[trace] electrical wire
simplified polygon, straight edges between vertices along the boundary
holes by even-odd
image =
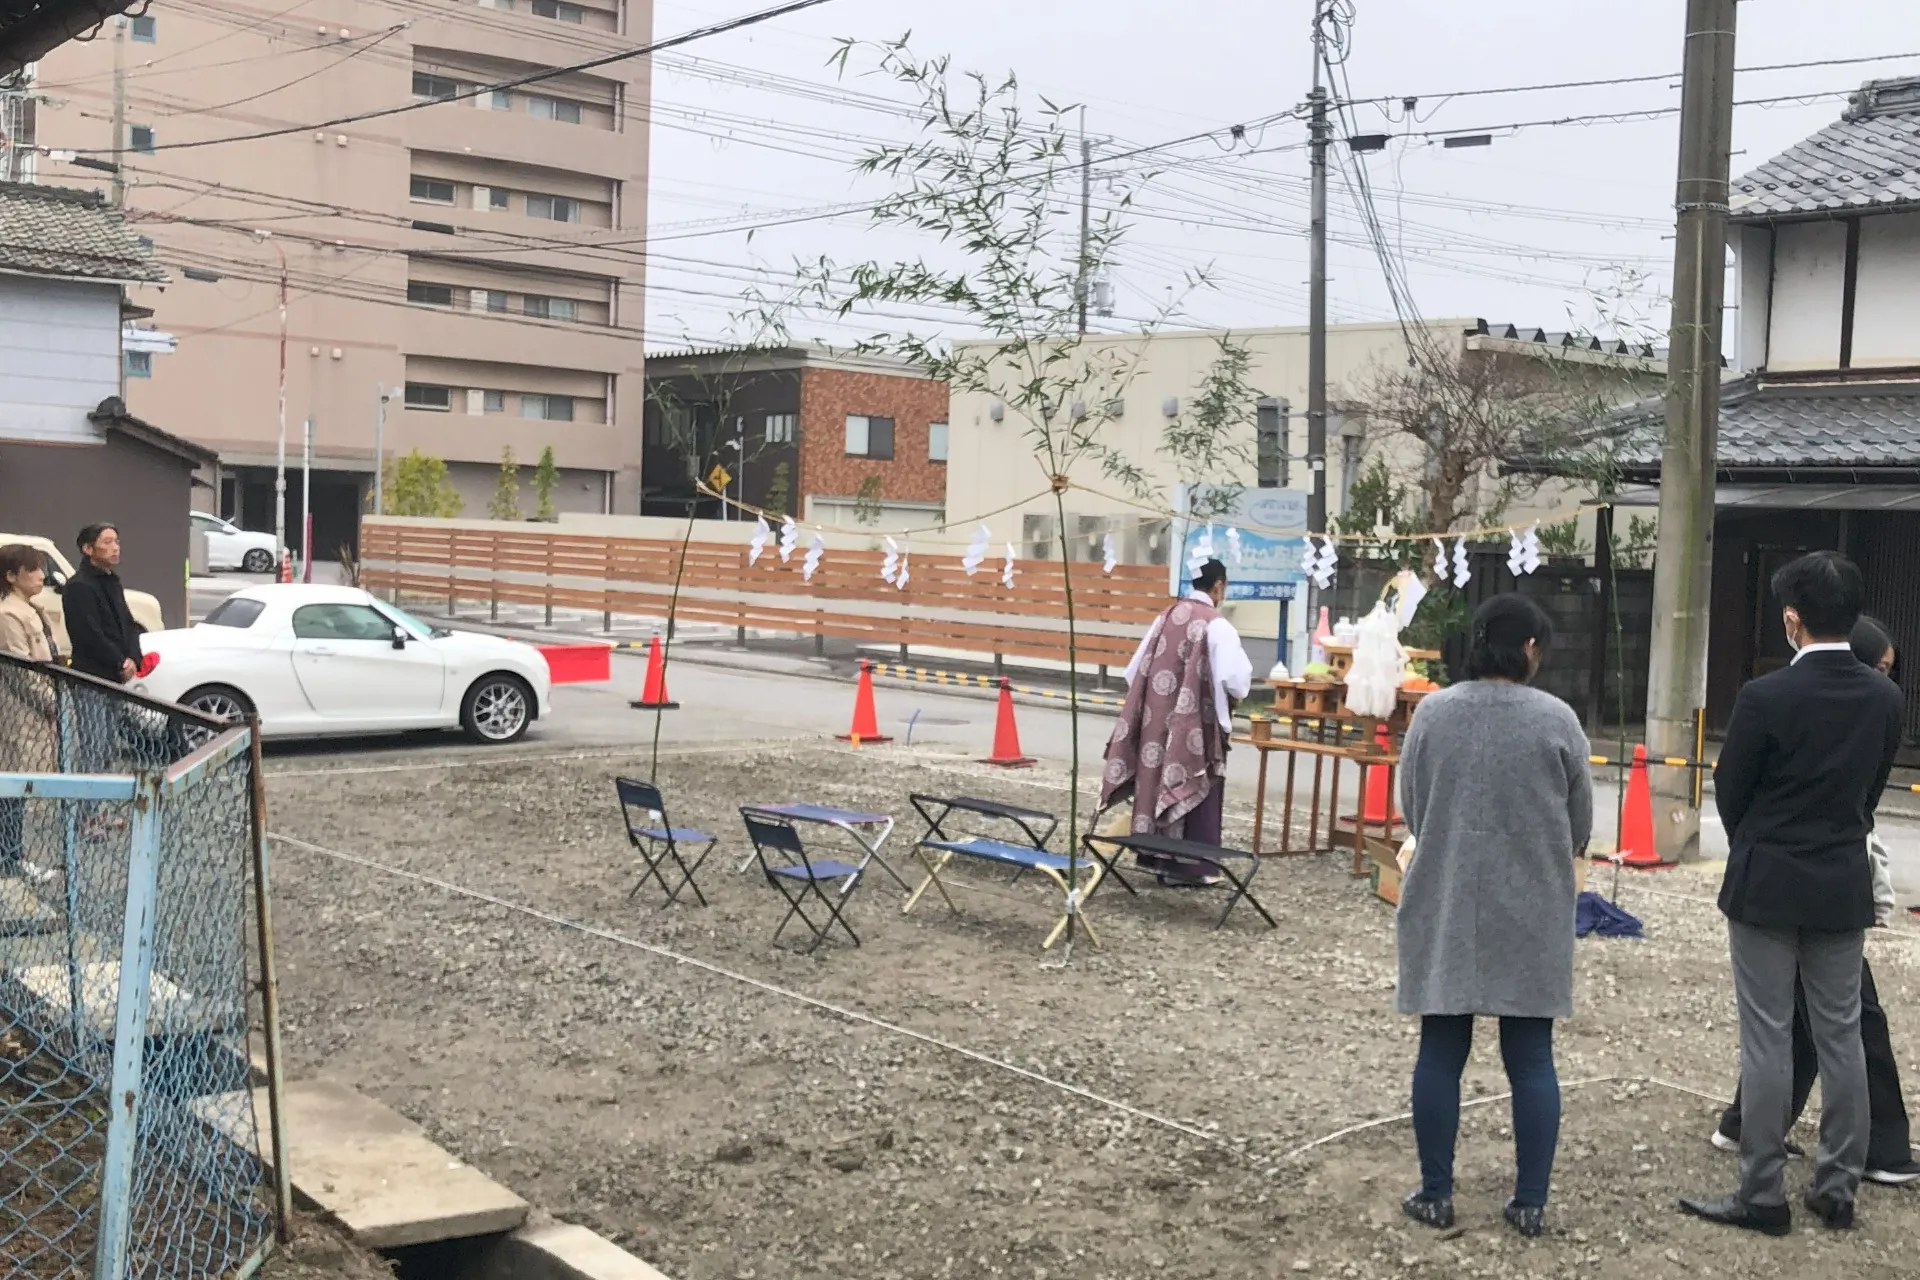
[[[771,7],[712,24],[645,45],[601,55],[561,67],[541,69],[528,74],[466,90],[447,98],[413,102],[246,134],[155,145],[154,151],[193,149],[238,142],[253,141],[339,127],[411,112],[438,103],[471,99],[486,93],[506,91],[650,54],[770,21],[831,2],[827,0],[789,0]],[[90,148],[82,154],[113,154],[115,148]]]

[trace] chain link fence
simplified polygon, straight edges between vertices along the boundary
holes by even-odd
[[[273,1199],[259,1151],[248,1036],[258,1019],[249,993],[256,753],[250,732],[56,668],[0,656],[0,1276],[110,1279],[234,1276],[257,1265],[271,1234]]]

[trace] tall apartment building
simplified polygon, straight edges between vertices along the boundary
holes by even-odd
[[[135,229],[152,240],[171,282],[131,294],[178,343],[169,355],[128,355],[125,398],[136,415],[218,451],[221,512],[253,528],[273,528],[282,269],[290,282],[286,350],[289,543],[300,548],[302,434],[313,418],[315,554],[326,559],[352,538],[376,473],[376,435],[387,460],[415,451],[442,459],[469,515],[485,514],[505,448],[528,470],[549,445],[561,471],[553,502],[560,511],[637,511],[642,439],[642,300],[650,65],[643,56],[477,96],[474,90],[647,43],[652,0],[310,0],[289,10],[274,0],[178,0],[57,50],[39,65],[36,141],[45,149],[40,182],[105,185],[107,176],[64,161],[59,150],[112,147],[117,78],[123,91],[125,201]],[[404,104],[420,109],[322,128],[316,122]]]

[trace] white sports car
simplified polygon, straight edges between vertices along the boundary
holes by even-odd
[[[512,743],[549,709],[551,678],[546,660],[535,647],[496,636],[432,628],[361,589],[309,584],[276,584],[245,588],[218,604],[194,627],[148,633],[141,638],[149,669],[132,684],[133,690],[220,716],[260,715],[264,737],[306,737],[459,727],[477,742]]]
[[[189,514],[194,529],[205,534],[208,551],[208,569],[213,570],[240,570],[255,574],[271,573],[274,569],[276,540],[273,534],[243,530],[230,522],[209,514],[195,511]]]

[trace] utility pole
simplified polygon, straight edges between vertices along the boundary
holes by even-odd
[[[1310,95],[1310,252],[1307,447],[1310,487],[1307,518],[1308,533],[1324,536],[1327,530],[1327,477],[1326,454],[1328,416],[1327,395],[1327,151],[1331,131],[1328,118],[1329,94],[1321,79],[1325,68],[1325,23],[1328,18],[1328,0],[1315,0],[1312,89]],[[1318,612],[1319,592],[1312,584],[1304,617],[1306,627],[1311,630]]]
[[[1676,197],[1677,233],[1655,575],[1647,718],[1648,755],[1692,758],[1695,748],[1694,717],[1705,696],[1715,504],[1715,466],[1719,401],[1737,0],[1688,0]],[[1663,859],[1690,860],[1699,857],[1699,814],[1691,802],[1692,771],[1656,767],[1651,780],[1656,848]]]
[[[1088,313],[1091,288],[1090,239],[1090,195],[1091,151],[1086,132],[1086,112],[1083,104],[1079,109],[1081,172],[1079,262],[1076,288],[1077,332],[1082,335],[1088,333]]]
[[[384,515],[384,424],[389,393],[382,383],[377,388],[377,413],[374,437],[375,449],[375,467],[373,487],[374,506],[373,515]]]
[[[287,551],[286,528],[286,444],[287,364],[289,289],[288,270],[284,247],[266,231],[255,231],[254,236],[274,247],[279,259],[278,315],[279,319],[277,447],[276,452],[275,497],[276,575]]]
[[[314,419],[310,413],[305,419],[302,466],[303,538],[302,581],[310,584],[312,580],[312,558],[313,516],[311,506],[311,474],[314,433]]]
[[[122,14],[114,17],[113,52],[113,144],[112,202],[117,208],[124,208],[125,202],[124,162],[127,138],[125,57],[125,41],[128,19]]]

